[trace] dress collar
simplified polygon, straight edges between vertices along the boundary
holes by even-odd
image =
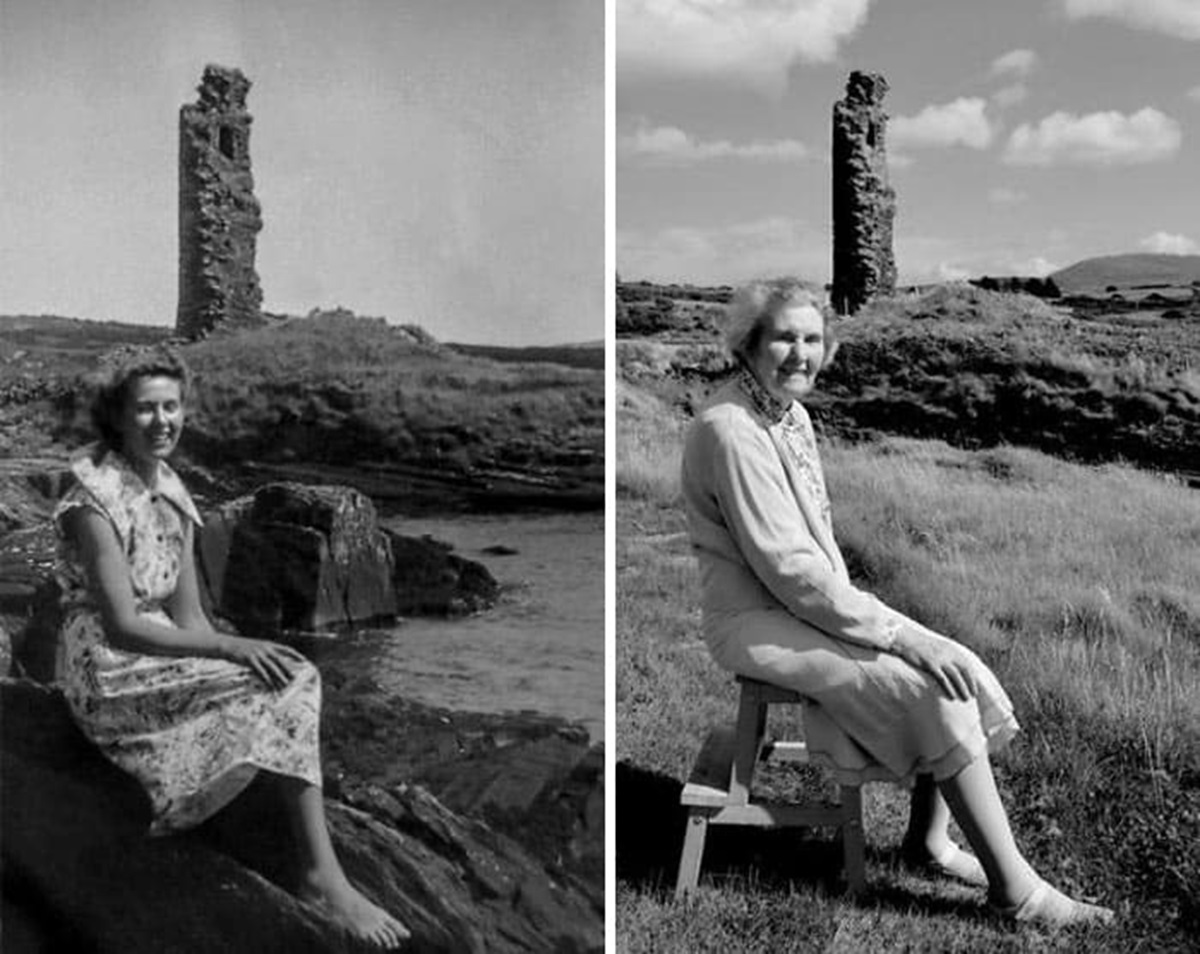
[[[771,424],[793,420],[795,400],[782,400],[771,393],[759,381],[745,361],[739,357],[738,362],[738,371],[735,379],[738,385],[749,399],[755,410]]]
[[[122,474],[123,478],[134,486],[142,488],[145,493],[165,498],[173,504],[197,525],[203,524],[193,500],[175,471],[164,461],[158,461],[156,474],[152,486],[146,484],[137,471],[124,455],[114,449],[107,449],[101,453],[96,465],[97,469],[110,467]]]

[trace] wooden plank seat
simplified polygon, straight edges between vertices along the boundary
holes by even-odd
[[[862,889],[864,882],[864,841],[861,813],[861,791],[858,786],[840,785],[840,804],[832,805],[823,802],[799,804],[758,801],[751,798],[751,787],[755,768],[761,761],[808,763],[808,752],[804,739],[772,740],[765,737],[770,704],[802,704],[805,699],[796,692],[739,675],[740,697],[736,727],[717,727],[707,736],[681,795],[681,804],[689,810],[676,887],[678,898],[697,886],[709,825],[739,825],[766,828],[810,827],[835,827],[842,842],[846,883],[851,894]]]

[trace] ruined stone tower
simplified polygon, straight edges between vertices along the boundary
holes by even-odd
[[[179,288],[176,333],[191,339],[202,337],[217,327],[242,327],[262,324],[261,289],[255,267],[256,237],[262,226],[260,206],[253,193],[249,146],[251,117],[244,105],[250,82],[239,70],[210,65],[204,71],[197,102],[180,107],[179,191]]]
[[[888,183],[885,142],[887,116],[881,105],[889,85],[881,75],[854,71],[848,79],[845,98],[834,105],[832,146],[833,242],[833,269],[832,304],[839,314],[853,314],[873,296],[895,292],[896,272],[893,250],[893,225],[895,213],[895,193]]]

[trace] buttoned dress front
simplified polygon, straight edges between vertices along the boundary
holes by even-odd
[[[197,825],[218,811],[241,792],[261,768],[321,785],[318,744],[320,681],[316,668],[307,663],[295,666],[290,683],[281,690],[270,689],[246,666],[213,657],[159,655],[122,650],[110,642],[77,551],[65,538],[61,538],[56,573],[63,595],[64,616],[59,635],[56,675],[76,723],[110,760],[137,778],[149,796],[152,811],[151,834],[163,834]],[[73,462],[77,482],[56,507],[56,525],[72,508],[92,508],[111,524],[123,550],[139,614],[167,627],[175,625],[164,608],[178,581],[187,536],[185,521],[198,528],[201,518],[180,479],[162,462],[151,490],[118,452],[97,452]]]
[[[693,546],[700,565],[704,638],[716,662],[730,671],[793,689],[806,697],[805,734],[813,757],[829,766],[844,784],[883,779],[907,783],[925,772],[940,780],[951,777],[980,755],[1005,745],[1019,729],[1009,698],[986,665],[967,650],[977,690],[974,699],[950,699],[931,676],[888,651],[908,618],[852,583],[833,534],[829,503],[811,421],[800,402],[780,403],[744,368],[699,411],[687,434],[682,469],[682,488]]]

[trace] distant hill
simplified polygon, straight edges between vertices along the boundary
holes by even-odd
[[[1143,286],[1187,286],[1200,279],[1200,255],[1182,255],[1135,253],[1089,258],[1053,273],[1050,277],[1065,295],[1102,293],[1111,285],[1123,290]]]

